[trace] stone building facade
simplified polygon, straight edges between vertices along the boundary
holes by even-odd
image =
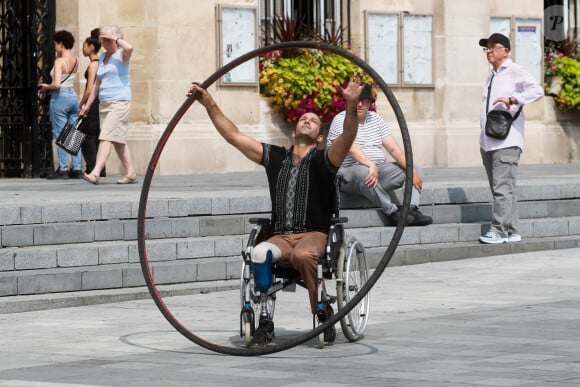
[[[491,18],[543,19],[543,2],[539,0],[514,0],[509,2],[496,0],[467,1],[439,0],[335,0],[342,8],[342,23],[349,28],[351,50],[365,60],[369,54],[367,15],[372,12],[432,16],[432,83],[425,87],[392,87],[407,119],[415,161],[424,167],[455,167],[481,165],[478,142],[479,130],[479,113],[482,90],[488,71],[488,63],[477,42],[490,34]],[[79,39],[74,49],[81,56],[82,42],[92,28],[106,24],[117,24],[134,47],[131,70],[133,97],[128,140],[139,175],[145,172],[152,152],[171,118],[184,101],[191,82],[204,80],[219,68],[219,38],[218,6],[256,7],[258,16],[262,11],[261,0],[111,0],[103,1],[57,0],[57,29],[68,29]],[[198,104],[194,103],[174,131],[157,166],[157,173],[162,175],[214,172],[248,171],[260,168],[245,159],[219,136]],[[579,161],[580,116],[558,113],[550,96],[538,102],[525,108],[526,122],[526,149],[522,157],[522,163],[545,163]],[[286,124],[259,94],[258,84],[239,86],[223,86],[217,83],[209,89],[226,114],[245,132],[261,140],[286,145],[290,144],[292,125]],[[395,134],[399,136],[391,109],[383,95],[378,97],[378,111],[393,125]],[[113,155],[106,168],[113,173],[119,171],[120,163]],[[89,63],[84,57],[79,68],[83,71]],[[77,92],[85,86],[80,83]]]

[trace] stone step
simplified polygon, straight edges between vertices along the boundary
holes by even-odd
[[[12,247],[0,249],[0,272],[5,271],[43,269],[130,263],[139,261],[136,240],[104,241],[92,241],[88,237],[86,243],[67,243],[22,247]],[[184,259],[223,257],[236,255],[244,249],[249,230],[239,231],[228,235],[192,236],[151,239],[146,242],[149,261],[170,261]],[[489,224],[482,223],[455,223],[435,224],[424,227],[406,227],[400,241],[400,245],[477,241],[478,237],[487,231]],[[532,238],[580,235],[580,216],[568,216],[564,217],[521,219],[521,233],[524,238]],[[356,236],[367,248],[388,246],[395,231],[395,227],[381,226],[374,227],[351,227],[346,230]]]
[[[91,290],[143,286],[143,281],[136,241],[118,241],[0,249],[0,296]],[[476,239],[490,226],[482,223],[457,223],[405,228],[392,263],[402,264],[419,263],[423,259],[436,260],[465,258],[485,256],[488,251],[498,254],[507,253],[504,249],[524,249],[520,252],[567,247],[576,247],[580,238],[580,216],[538,219],[525,219],[521,221],[523,242],[492,246],[479,244]],[[247,233],[238,235],[147,240],[146,247],[149,261],[156,282],[167,284],[195,281],[225,280],[239,277],[241,265],[240,252],[244,249]],[[361,241],[369,253],[369,260],[373,266],[379,261],[393,237],[395,227],[354,228],[347,230]]]
[[[490,203],[464,203],[460,204],[420,205],[420,209],[424,214],[432,217],[434,224],[461,223],[489,222],[492,216],[492,208]],[[580,198],[573,199],[560,199],[524,201],[518,203],[520,219],[548,218],[570,216],[580,216]],[[373,208],[360,208],[358,209],[345,209],[341,211],[341,215],[348,218],[347,228],[370,227],[382,226],[386,224],[390,224],[385,215],[379,209]]]
[[[105,289],[59,293],[46,293],[42,294],[10,296],[0,297],[0,314],[18,313],[41,310],[92,305],[107,303],[147,299],[152,298],[147,288],[143,286],[137,287],[113,289]],[[196,282],[183,284],[155,286],[161,297],[179,296],[227,290],[239,289],[239,279],[235,280]]]
[[[150,298],[148,290],[145,286],[140,263],[84,268],[68,268],[64,271],[56,270],[37,270],[23,271],[9,275],[0,272],[0,314],[76,306]],[[156,286],[162,297],[192,294],[203,292],[222,290],[239,289],[239,280],[241,269],[241,257],[221,257],[211,260],[160,262],[152,263],[151,268]],[[417,245],[399,245],[388,266],[411,265],[497,255],[580,247],[580,235],[554,237],[527,238],[520,242],[495,245],[486,245],[475,242],[436,243]],[[367,259],[371,268],[375,268],[385,253],[385,248],[372,247],[366,249]],[[221,273],[227,273],[224,280]]]
[[[489,223],[448,223],[444,224],[435,224],[423,227],[406,227],[399,243],[401,245],[422,245],[438,243],[446,243],[478,241],[479,236],[485,233],[489,228]],[[568,217],[521,219],[520,224],[522,238],[535,238],[580,235],[580,216],[566,216]],[[371,227],[369,228],[361,228],[349,229],[348,232],[356,236],[362,242],[365,247],[386,247],[390,242],[395,231],[395,227]]]
[[[0,273],[0,296],[26,295],[63,292],[70,292],[145,286],[145,281],[141,266],[139,262],[112,264],[43,269],[23,270]],[[169,262],[150,262],[149,267],[155,283],[165,285],[171,284],[208,282],[240,278],[242,259],[240,255],[236,256],[178,260]]]
[[[95,196],[95,201],[87,201],[84,197],[73,190],[69,194],[60,192],[61,196],[45,198],[43,201],[33,200],[23,193],[24,199],[5,201],[0,204],[0,226],[81,222],[110,220],[137,219],[139,204],[139,194],[132,195],[133,199],[129,200],[123,196],[113,198],[114,194],[107,191],[106,200],[104,196]],[[182,190],[177,196],[174,192],[156,192],[157,187],[152,187],[151,197],[147,204],[147,218],[165,218],[212,215],[226,215],[260,213],[268,213],[271,207],[269,194],[266,188],[249,188],[241,187],[236,190],[212,191],[210,186],[207,190],[193,191]],[[422,206],[434,206],[452,204],[473,204],[480,203],[488,205],[492,199],[486,181],[474,181],[456,182],[447,181],[427,183],[421,195]],[[519,202],[570,199],[580,198],[580,182],[569,176],[556,176],[554,181],[547,178],[542,181],[521,179],[518,183],[517,194]],[[342,208],[367,208],[370,204],[361,199],[343,195],[341,202]],[[397,190],[394,195],[396,200],[402,201],[402,190]]]
[[[136,194],[135,200],[99,201],[92,202],[82,201],[72,201],[64,203],[52,202],[37,204],[33,202],[18,203],[0,206],[0,226],[59,223],[68,223],[72,222],[134,219],[138,218],[139,198]],[[266,212],[270,211],[270,200],[267,190],[257,190],[214,192],[201,192],[193,194],[185,198],[150,199],[147,203],[146,218],[168,218],[179,217],[243,214]]]
[[[2,244],[3,247],[14,247],[73,244],[107,241],[135,241],[137,237],[137,219],[130,219],[124,220],[114,219],[112,220],[42,224],[13,225],[0,227]],[[169,218],[155,218],[146,220],[145,231],[147,239],[179,238],[245,234],[250,232],[252,226],[249,222],[249,218],[258,216],[269,217],[269,213],[251,214],[204,216]]]
[[[5,225],[0,227],[1,246],[6,247],[16,247],[88,243],[104,241],[134,241],[137,237],[137,225],[135,219],[113,219],[96,221],[59,222],[46,224]],[[269,217],[269,212],[247,214],[151,218],[146,221],[146,234],[149,239],[180,238],[248,234],[252,226],[248,221],[250,217]],[[467,203],[463,204],[431,205],[421,206],[422,212],[434,218],[434,224],[487,222],[491,217],[491,205],[487,203]],[[549,218],[567,216],[580,216],[580,199],[564,199],[560,200],[526,201],[519,203],[520,219]],[[391,223],[380,210],[373,208],[364,209],[345,209],[340,213],[348,218],[347,228],[380,227]]]
[[[569,235],[567,236],[552,236],[529,238],[525,238],[520,242],[507,243],[492,245],[479,243],[479,241],[435,243],[430,243],[418,245],[406,245],[400,244],[390,262],[388,266],[396,266],[429,263],[461,259],[539,251],[564,249],[580,247],[580,235]],[[385,253],[385,249],[376,247],[366,248],[367,260],[373,268],[379,263]]]
[[[0,189],[0,283],[0,312],[17,309],[14,305],[27,305],[31,308],[42,308],[56,305],[105,302],[148,296],[140,266],[136,240],[140,189],[139,185],[119,186],[112,184],[92,185],[27,179],[5,181]],[[491,216],[491,197],[483,168],[457,168],[425,169],[424,188],[421,199],[423,213],[434,217],[434,224],[426,227],[407,227],[390,265],[403,265],[498,254],[578,246],[580,230],[580,183],[576,165],[547,166],[522,166],[517,184],[523,238],[522,242],[493,246],[480,244],[476,239],[489,228]],[[252,226],[248,222],[248,217],[269,217],[270,199],[264,172],[253,173],[182,176],[156,176],[148,197],[146,230],[149,262],[155,281],[170,294],[196,292],[230,286],[237,287],[241,261],[240,255]],[[386,226],[382,212],[358,199],[343,197],[341,215],[349,217],[348,232],[358,236],[366,246],[371,266],[380,262],[396,228]],[[400,189],[395,194],[395,200],[401,201],[402,193]]]

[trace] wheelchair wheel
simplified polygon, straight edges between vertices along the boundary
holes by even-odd
[[[261,305],[261,294],[255,290],[254,278],[250,266],[250,275],[249,286],[246,286],[244,276],[247,264],[243,261],[240,279],[240,299],[242,308],[240,330],[240,336],[244,338],[245,345],[248,346],[254,334],[256,325],[256,320],[259,319],[262,308]],[[269,317],[273,320],[275,307],[275,295],[267,296],[266,311]],[[253,313],[244,312],[246,295],[246,292],[249,292],[250,306],[253,312]]]
[[[364,285],[368,281],[369,275],[364,248],[362,244],[353,236],[348,236],[343,243],[340,252],[337,264],[337,301],[339,310],[345,306],[356,294]],[[370,299],[369,292],[365,297],[345,316],[340,320],[341,327],[344,334],[349,341],[356,341],[362,338],[367,325],[369,313]]]
[[[244,339],[244,343],[247,348],[250,344],[251,340],[255,331],[255,328],[254,321],[250,321],[247,317],[247,315],[243,315],[243,319]]]
[[[317,348],[319,349],[323,349],[324,347],[324,331],[317,336]]]

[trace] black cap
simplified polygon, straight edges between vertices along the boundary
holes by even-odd
[[[502,34],[498,33],[493,33],[486,39],[484,38],[479,40],[479,45],[483,47],[487,46],[488,42],[494,43],[498,43],[507,48],[511,50],[510,42],[509,38]]]
[[[373,90],[371,84],[367,83],[364,83],[359,98],[360,101],[365,100],[370,100],[372,104],[373,103],[374,103],[376,98],[376,94]]]

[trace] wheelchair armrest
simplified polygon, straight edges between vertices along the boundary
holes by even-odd
[[[250,218],[249,221],[249,223],[253,224],[257,224],[263,226],[263,225],[267,225],[270,223],[270,219],[268,218]]]
[[[330,219],[330,223],[333,224],[342,223],[346,223],[348,222],[348,218],[346,217],[333,217]]]

